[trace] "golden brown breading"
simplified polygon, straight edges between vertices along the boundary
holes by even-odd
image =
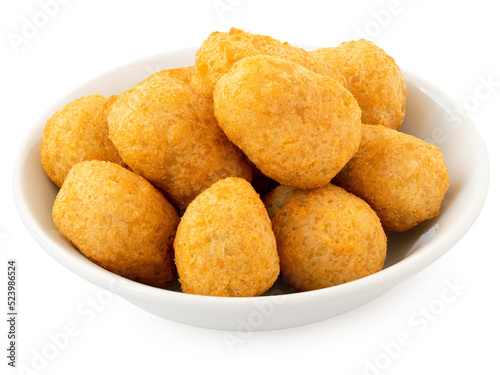
[[[241,149],[252,162],[267,176],[282,184],[302,189],[313,188],[326,185],[354,154],[358,148],[361,136],[361,112],[352,94],[333,79],[315,73],[297,64],[277,57],[259,55],[242,59],[233,66],[230,71],[219,80],[214,91],[214,110],[220,126],[232,142]]]
[[[52,213],[54,223],[61,233],[88,258],[102,267],[114,273],[144,284],[161,287],[173,279],[175,275],[172,246],[179,217],[174,207],[146,180],[134,173],[116,164],[102,161],[87,161],[76,164],[70,171],[55,200]]]
[[[161,70],[150,75],[145,79],[152,79],[161,78],[166,76],[177,79],[186,83],[190,84],[193,72],[193,65],[188,67],[184,67],[169,69]]]
[[[346,87],[355,97],[362,111],[362,123],[368,123],[379,124],[394,129],[398,129],[404,121],[407,92],[407,87],[402,74],[394,59],[370,41],[362,39],[361,40],[346,42],[335,48],[322,48],[311,52],[311,55],[318,59],[332,63],[346,78]]]
[[[306,50],[279,41],[268,36],[248,33],[233,27],[229,32],[214,32],[203,43],[197,52],[191,84],[200,92],[211,98],[216,83],[224,74],[228,72],[234,63],[246,57],[257,55],[268,55],[281,57],[301,65],[320,74],[329,76],[345,86],[345,79],[334,65],[311,56]]]
[[[120,94],[110,106],[108,117],[110,137],[118,149],[122,157],[130,168],[164,191],[170,200],[180,208],[184,208],[201,192],[219,179],[230,176],[243,177],[251,182],[251,169],[244,156],[227,138],[219,127],[213,113],[213,104],[210,100],[197,92],[188,84],[167,76],[159,76],[143,81],[131,89]]]
[[[265,208],[258,195],[247,181],[239,178],[227,178],[217,182],[198,196],[188,207],[180,222],[174,242],[175,259],[183,292],[194,294],[221,296],[256,296],[263,293],[272,286],[279,274],[279,262],[275,240],[270,221]]]
[[[276,238],[281,270],[286,280],[299,291],[315,290],[348,282],[367,276],[381,270],[386,256],[387,240],[378,217],[365,201],[337,186],[329,184],[318,189],[303,191],[296,189],[285,197],[284,203],[275,213],[272,219],[272,225]]]
[[[44,129],[42,142],[40,147],[42,164],[45,171],[51,180],[60,187],[71,168],[78,162],[88,160],[102,160],[124,165],[119,153],[108,137],[108,128],[106,116],[106,110],[108,99],[100,95],[90,95],[78,99],[68,104],[49,119]]]
[[[449,185],[447,170],[442,154],[436,146],[423,141],[413,136],[406,134],[378,125],[363,125],[363,135],[361,145],[358,151],[345,167],[335,178],[336,183],[367,201],[378,214],[385,230],[390,231],[405,231],[425,220],[437,216],[443,199]]]
[[[283,185],[279,185],[271,191],[264,197],[263,202],[270,218],[272,220],[277,211],[287,202],[289,198],[293,196],[296,193],[297,189]]]

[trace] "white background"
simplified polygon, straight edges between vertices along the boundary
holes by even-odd
[[[0,310],[0,373],[89,374],[211,373],[216,370],[221,373],[348,374],[489,374],[497,372],[500,335],[498,289],[500,285],[497,213],[499,207],[498,142],[500,83],[500,23],[492,1],[381,0],[377,1],[280,1],[230,0],[176,1],[154,0],[130,1],[67,0],[47,17],[40,15],[42,1],[2,1],[0,7],[1,66],[0,107],[0,242]],[[273,332],[256,332],[235,346],[229,347],[222,332],[192,327],[165,320],[143,311],[116,296],[110,297],[98,288],[68,271],[45,253],[30,236],[20,220],[13,201],[12,180],[14,160],[23,139],[36,119],[50,106],[69,91],[101,73],[136,59],[171,50],[199,45],[213,30],[226,31],[232,26],[298,44],[332,46],[361,36],[362,32],[396,59],[399,65],[433,83],[465,108],[484,138],[491,161],[491,182],[485,207],[475,224],[457,245],[438,261],[374,301],[346,314],[307,326]],[[6,282],[6,265],[9,258],[18,259],[18,363],[24,370],[13,370],[7,366]],[[439,298],[448,282],[457,283],[462,287],[453,303],[447,303],[442,313],[425,319],[419,326],[409,320]],[[49,352],[52,358],[43,362],[38,356],[68,324],[76,327],[76,334],[57,353]],[[21,36],[26,20],[39,22],[38,32],[16,47],[9,39],[14,34]],[[393,343],[406,334],[406,345],[397,351]],[[388,347],[394,350],[389,362],[383,360]],[[482,82],[490,80],[490,85],[487,89]]]

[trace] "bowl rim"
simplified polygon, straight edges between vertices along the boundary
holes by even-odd
[[[166,56],[177,54],[195,53],[197,46],[164,52],[136,60],[109,70],[82,84],[62,97],[43,113],[31,127],[23,140],[15,162],[12,185],[16,207],[24,224],[32,236],[43,249],[57,261],[85,280],[124,297],[158,299],[196,306],[207,303],[215,307],[230,308],[236,306],[253,307],[255,299],[271,299],[276,296],[240,297],[226,297],[195,295],[145,285],[114,274],[89,261],[82,261],[85,257],[79,253],[71,254],[60,249],[30,214],[24,196],[25,192],[22,183],[22,171],[31,149],[40,142],[45,122],[58,108],[67,103],[68,99],[83,89],[111,74],[153,60],[161,61]],[[320,300],[328,299],[333,301],[346,298],[353,298],[370,289],[384,289],[388,290],[401,281],[410,277],[419,272],[442,256],[458,242],[473,224],[479,215],[486,199],[489,183],[489,163],[487,151],[479,132],[467,114],[444,92],[422,78],[408,71],[401,69],[407,82],[411,81],[416,86],[455,110],[464,119],[467,126],[463,127],[472,143],[478,146],[475,154],[471,155],[475,168],[467,184],[473,184],[472,198],[468,200],[462,215],[458,218],[450,235],[433,237],[425,246],[425,251],[417,251],[389,267],[369,276],[343,284],[322,289],[297,293],[285,294],[287,304],[298,306]]]

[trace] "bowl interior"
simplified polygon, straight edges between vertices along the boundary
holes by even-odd
[[[368,289],[377,288],[382,293],[400,281],[419,271],[442,255],[454,245],[474,222],[484,202],[488,185],[489,170],[487,154],[482,141],[471,121],[460,108],[443,93],[420,78],[408,72],[404,72],[408,88],[407,114],[400,131],[414,135],[438,146],[443,153],[450,179],[450,186],[444,199],[440,215],[404,233],[389,233],[387,258],[382,272],[353,282],[319,291],[290,294],[287,300],[293,307],[310,296],[326,297],[331,302],[351,292],[351,298],[356,298],[356,293],[375,295],[378,293],[368,293]],[[14,195],[19,212],[29,231],[42,247],[57,260],[77,274],[95,284],[113,291],[112,285],[118,280],[120,285],[120,293],[130,300],[140,300],[145,293],[151,298],[162,298],[164,302],[172,298],[204,304],[206,300],[213,306],[215,300],[224,300],[224,307],[247,304],[249,299],[206,298],[182,294],[178,283],[172,283],[164,290],[139,284],[112,274],[88,260],[59,234],[52,220],[51,211],[58,189],[46,175],[40,162],[40,144],[45,123],[55,112],[74,99],[91,94],[113,95],[131,87],[151,73],[162,69],[193,65],[196,47],[154,56],[128,64],[98,77],[70,93],[48,110],[33,127],[25,140],[17,160],[14,176]],[[293,293],[292,289],[279,279],[267,295]],[[364,301],[360,296],[359,305]]]

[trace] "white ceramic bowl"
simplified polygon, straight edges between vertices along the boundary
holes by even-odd
[[[247,298],[216,297],[182,294],[177,282],[164,289],[150,287],[115,275],[89,261],[59,234],[52,221],[51,210],[58,189],[44,173],[41,165],[39,148],[46,120],[67,103],[82,96],[97,93],[108,96],[128,89],[151,73],[160,69],[193,65],[196,47],[162,54],[137,61],[109,72],[87,83],[66,96],[48,110],[33,127],[24,142],[16,163],[14,177],[14,194],[19,213],[32,236],[52,257],[76,274],[93,283],[117,294],[145,310],[170,320],[201,327],[229,330],[272,330],[302,325],[332,317],[355,308],[379,296],[400,282],[420,271],[444,254],[461,238],[474,222],[483,206],[487,191],[489,176],[489,164],[484,144],[471,121],[460,108],[442,92],[412,73],[403,72],[409,89],[406,119],[400,130],[436,144],[443,152],[450,178],[450,186],[443,203],[440,215],[407,232],[388,235],[388,254],[384,269],[373,275],[341,285],[309,292],[295,293],[280,279],[264,296]]]

